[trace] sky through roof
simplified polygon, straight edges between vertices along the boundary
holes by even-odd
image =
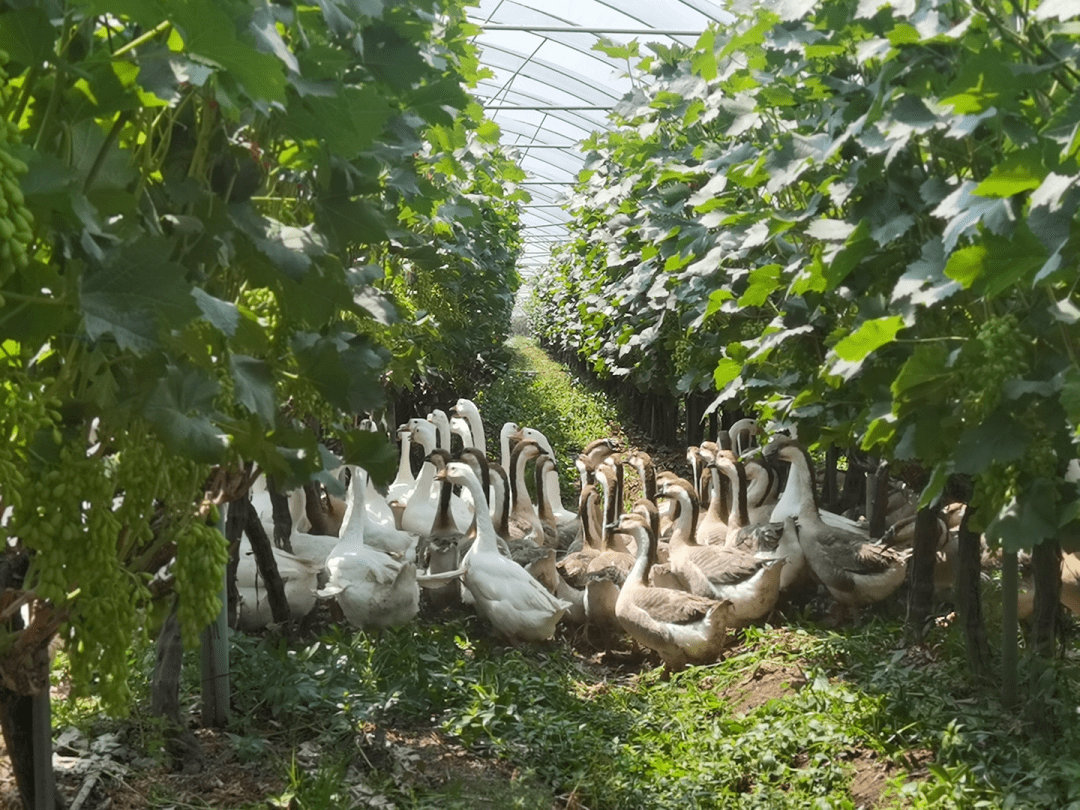
[[[527,278],[545,263],[551,247],[565,239],[567,214],[559,204],[569,191],[584,160],[579,143],[592,132],[608,129],[607,112],[631,87],[626,63],[591,49],[601,36],[621,44],[637,39],[643,47],[648,42],[693,44],[710,22],[730,21],[731,15],[709,0],[481,0],[479,6],[469,10],[469,19],[483,28],[476,40],[482,62],[495,76],[481,82],[476,92],[491,118],[502,128],[504,146],[515,148],[519,164],[529,175],[526,186],[533,199],[523,211],[525,252],[518,269]]]

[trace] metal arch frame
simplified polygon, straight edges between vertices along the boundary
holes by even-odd
[[[589,116],[585,110],[569,108],[582,105],[556,102],[556,97],[592,102],[597,96],[610,98],[612,108],[622,96],[619,89],[540,57],[541,49],[550,43],[610,68],[613,73],[626,64],[592,50],[592,40],[583,40],[583,48],[573,44],[573,34],[655,36],[680,41],[701,34],[686,28],[651,26],[648,17],[660,16],[639,1],[631,12],[617,0],[589,0],[622,21],[630,20],[642,27],[639,32],[622,25],[582,25],[532,4],[538,0],[500,0],[481,17],[478,9],[468,15],[480,32],[473,37],[483,66],[486,49],[502,54],[495,76],[484,81],[491,100],[480,102],[492,108],[488,115],[517,142],[504,144],[520,152],[519,162],[534,181],[525,181],[519,185],[536,185],[532,203],[521,204],[523,220],[522,240],[527,249],[519,263],[530,270],[542,266],[547,247],[561,241],[571,218],[563,208],[567,195],[558,189],[572,190],[578,174],[530,149],[561,149],[566,157],[587,159],[580,142],[565,143],[574,131],[583,133],[582,141],[608,126],[606,116]],[[676,0],[678,6],[703,19],[702,32],[709,24],[723,24],[732,18],[712,0]],[[479,42],[484,33],[514,30],[535,34],[538,39],[531,55],[486,37]],[[513,110],[525,111],[527,106],[544,107],[539,117],[514,117]],[[514,18],[515,8],[520,16],[538,24],[518,26],[495,19]],[[520,77],[532,85],[523,91],[513,87]],[[568,79],[565,85],[551,81],[560,74]],[[549,118],[561,123],[561,128],[548,125]],[[551,26],[541,25],[540,20],[552,20]],[[507,56],[519,63],[507,66]],[[588,95],[576,88],[590,88]],[[545,33],[567,35],[547,37]]]

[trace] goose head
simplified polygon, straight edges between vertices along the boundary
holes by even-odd
[[[427,414],[427,421],[434,425],[437,429],[436,442],[436,446],[445,449],[450,449],[450,423],[449,418],[445,411],[439,409],[435,409]]]
[[[407,427],[411,433],[411,438],[422,446],[425,458],[437,445],[437,438],[435,425],[425,419],[415,418],[408,420]]]

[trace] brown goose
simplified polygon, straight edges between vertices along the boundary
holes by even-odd
[[[794,494],[792,501],[798,505],[797,520],[799,537],[808,565],[844,610],[858,608],[884,599],[899,587],[906,575],[906,563],[911,552],[890,549],[873,543],[865,533],[830,525],[822,520],[813,483],[813,464],[806,450],[793,438],[782,436],[773,440],[764,450],[766,459],[777,459],[791,463],[787,486]]]
[[[731,610],[730,602],[706,598],[682,591],[648,585],[650,569],[656,561],[657,539],[645,518],[631,512],[620,519],[620,529],[633,535],[638,549],[636,559],[619,593],[615,608],[619,625],[638,643],[659,653],[668,671],[677,671],[689,664],[713,663],[720,657],[725,642],[727,618]]]
[[[695,535],[699,507],[692,486],[678,478],[665,478],[661,484],[661,494],[676,499],[678,506],[670,547],[670,564],[673,571],[688,585],[691,592],[716,599],[730,600],[733,606],[730,618],[731,624],[742,626],[763,617],[773,609],[778,598],[780,576],[784,563],[781,559],[762,560],[747,552],[722,546],[702,546],[697,543]]]
[[[805,557],[798,538],[798,532],[794,518],[789,516],[782,522],[755,521],[751,515],[748,495],[751,489],[751,476],[767,478],[765,467],[753,461],[742,463],[719,457],[715,466],[726,475],[733,492],[735,505],[728,524],[729,532],[725,540],[725,545],[746,551],[761,559],[785,559],[780,578],[781,591],[790,588],[802,579],[806,570]]]

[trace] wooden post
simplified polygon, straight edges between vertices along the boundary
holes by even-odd
[[[937,549],[938,511],[935,505],[919,510],[916,516],[914,542],[914,550],[910,570],[910,588],[908,592],[906,624],[908,637],[920,644],[923,640],[927,620],[930,614],[933,600],[934,568],[936,563]]]
[[[1062,556],[1059,542],[1051,538],[1037,544],[1032,551],[1032,564],[1034,584],[1034,600],[1032,620],[1032,649],[1034,654],[1048,659],[1053,657],[1055,647],[1060,607]]]
[[[825,458],[824,479],[822,489],[822,499],[826,508],[833,511],[837,509],[839,501],[839,496],[837,484],[837,466],[839,451],[836,446],[832,445],[827,449]]]
[[[872,538],[879,538],[884,534],[888,505],[889,465],[887,461],[881,461],[877,467],[876,471],[867,477],[867,496],[868,500],[867,517],[869,524],[869,533]]]
[[[273,542],[276,547],[292,553],[291,541],[292,527],[292,519],[287,496],[281,490],[277,480],[272,476],[267,476],[267,487],[272,507],[273,533]]]
[[[201,633],[201,672],[203,701],[202,710],[202,721],[204,726],[221,728],[227,725],[229,718],[230,688],[229,677],[228,612],[228,585],[224,573],[220,592],[221,608],[215,621],[206,627]],[[224,533],[225,522],[223,516],[214,528]]]
[[[965,648],[969,670],[977,677],[982,678],[988,673],[990,659],[990,649],[981,608],[981,571],[980,567],[981,547],[979,535],[968,530],[968,521],[972,510],[968,507],[963,515],[958,531],[958,546],[955,589],[955,597],[965,641]]]
[[[50,689],[47,684],[40,692],[32,697],[32,737],[33,741],[35,810],[55,810],[57,803],[55,776],[52,759],[51,718]],[[36,654],[44,659],[40,663],[47,673],[50,665],[47,647]],[[46,684],[50,683],[46,676]]]
[[[1019,585],[1018,556],[1015,551],[1011,552],[1002,550],[1002,641],[1001,660],[1002,672],[1001,676],[1002,702],[1006,708],[1014,708],[1018,702],[1018,595]]]

